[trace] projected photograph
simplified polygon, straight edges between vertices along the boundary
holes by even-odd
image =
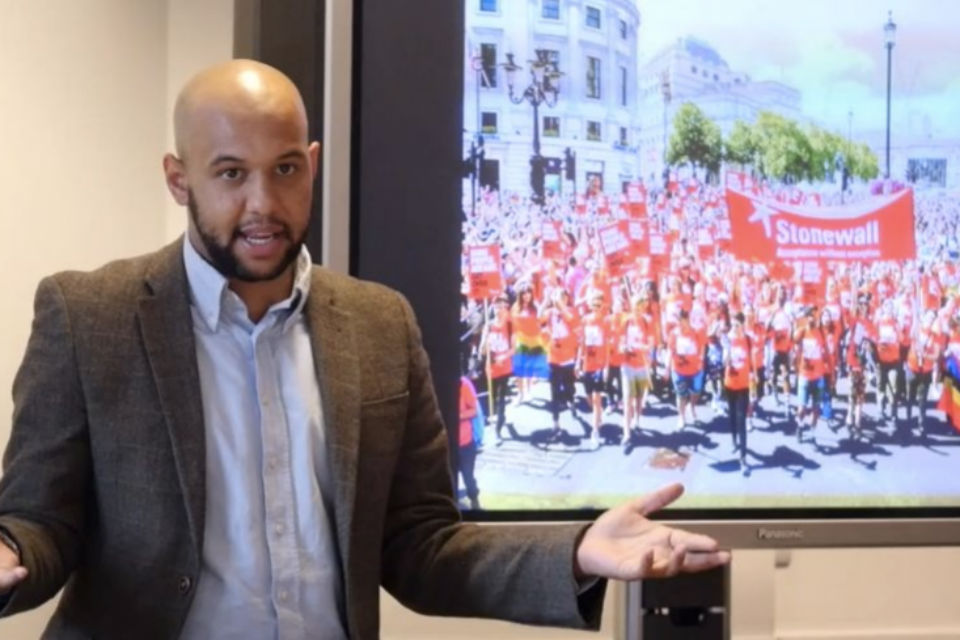
[[[458,489],[466,510],[600,509],[668,482],[681,481],[688,490],[678,506],[691,508],[960,507],[960,96],[960,15],[939,1],[812,0],[778,7],[755,0],[528,0],[466,0],[464,32],[460,397]]]

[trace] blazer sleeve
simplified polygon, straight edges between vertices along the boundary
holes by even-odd
[[[430,375],[429,364],[411,307],[401,296],[400,305],[407,328],[409,359],[409,402],[401,452],[392,485],[385,528],[381,573],[384,587],[407,606],[416,611],[429,614],[498,618],[531,624],[555,625],[598,629],[605,582],[580,593],[573,572],[574,551],[585,526],[486,526],[462,523],[454,499],[447,453],[447,438]]]
[[[38,606],[53,596],[64,584],[77,562],[85,520],[90,462],[85,407],[66,302],[59,284],[51,277],[41,281],[35,297],[33,325],[26,352],[13,384],[14,409],[11,435],[3,459],[4,472],[0,482],[0,524],[19,546],[22,564],[29,570],[28,578],[14,589],[0,614],[5,616]]]

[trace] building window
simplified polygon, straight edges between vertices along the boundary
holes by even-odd
[[[691,67],[691,72],[692,74],[696,74],[698,70],[696,66],[694,65],[692,66]]]
[[[481,86],[485,88],[495,88],[497,85],[497,65],[496,61],[497,55],[497,44],[483,43],[480,45],[481,55]]]
[[[496,134],[498,131],[498,117],[496,112],[481,112],[481,132],[485,134]]]
[[[597,29],[601,29],[601,13],[599,8],[593,7],[586,7],[586,26]]]
[[[553,116],[545,116],[543,119],[543,137],[560,137],[560,121],[559,117]]]
[[[620,126],[619,129],[619,144],[624,147],[629,146],[628,128]]]
[[[718,75],[719,74],[713,74],[713,79],[715,82],[719,80]]]
[[[587,97],[597,99],[601,98],[601,62],[599,58],[588,56],[587,61],[586,81]]]
[[[601,123],[598,121],[587,121],[587,128],[586,137],[588,141],[602,141]]]
[[[480,12],[498,12],[498,0],[480,0]]]
[[[559,0],[542,0],[542,7],[541,14],[543,19],[560,20],[560,11]]]
[[[619,31],[621,39],[626,40],[628,36],[628,26],[626,21],[620,18],[619,23]]]
[[[628,102],[628,98],[627,75],[628,72],[626,67],[622,66],[620,67],[621,85],[621,106],[627,106]]]

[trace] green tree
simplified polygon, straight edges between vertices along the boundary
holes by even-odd
[[[761,173],[785,183],[792,183],[811,177],[811,169],[813,150],[809,140],[806,135],[796,122],[771,112],[761,112],[758,116],[755,126],[760,151]]]
[[[758,159],[759,149],[754,131],[752,126],[738,119],[734,124],[728,137],[724,144],[724,159],[729,162],[741,165],[754,165]]]
[[[849,144],[849,162],[848,167],[851,175],[862,180],[870,180],[876,178],[879,174],[879,162],[877,157],[866,144]]]
[[[669,140],[667,155],[668,164],[677,164],[688,163],[695,167],[704,167],[710,175],[719,173],[723,150],[722,136],[719,126],[704,115],[694,103],[686,102],[678,110],[673,121],[674,129]]]

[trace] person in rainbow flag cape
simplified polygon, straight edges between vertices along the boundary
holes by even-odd
[[[947,419],[956,430],[960,432],[960,317],[955,317],[950,320],[950,331],[944,356],[941,397],[937,408],[944,412]]]

